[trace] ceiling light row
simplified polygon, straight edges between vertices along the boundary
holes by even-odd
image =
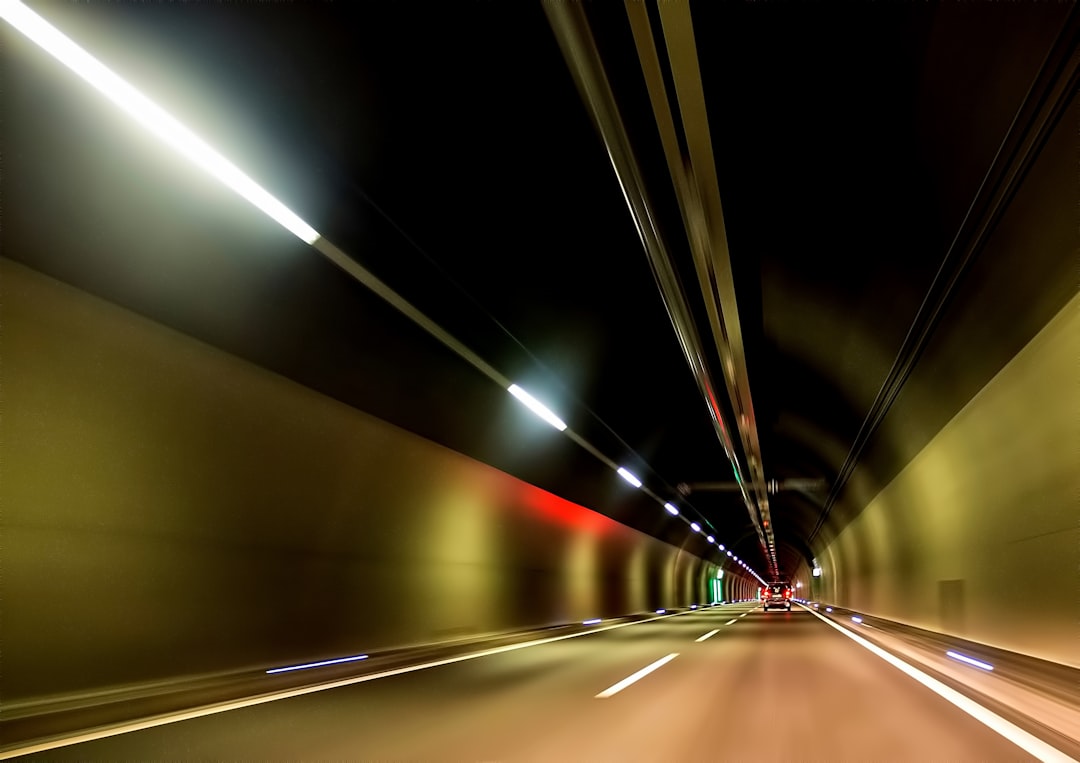
[[[322,237],[316,230],[176,119],[26,6],[13,0],[0,3],[0,16],[27,37],[96,89],[170,147],[228,187],[306,243],[314,246]],[[566,423],[538,400],[515,383],[506,387],[512,395],[547,423],[561,432],[567,429]],[[642,481],[625,467],[617,467],[618,474],[637,489],[642,487]],[[678,508],[666,502],[664,507],[673,515],[679,515]],[[690,523],[692,530],[698,534],[701,529],[697,523]],[[749,573],[759,577],[744,564],[739,562]],[[487,373],[494,378],[497,374],[492,369]],[[714,542],[712,536],[708,536],[710,544]]]

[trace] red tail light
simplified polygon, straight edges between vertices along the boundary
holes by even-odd
[[[792,590],[789,589],[785,590],[785,596],[786,598],[790,598],[791,596],[791,591]]]

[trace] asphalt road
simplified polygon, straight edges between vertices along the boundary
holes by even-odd
[[[523,761],[789,761],[793,760],[1000,761],[1033,760],[1030,755],[804,610],[765,613],[751,605],[727,605],[191,719],[50,750],[26,759],[63,761],[196,760]],[[677,655],[635,682],[611,693],[628,677],[670,655]]]

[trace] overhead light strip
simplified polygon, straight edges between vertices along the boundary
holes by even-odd
[[[16,0],[0,0],[0,16],[69,69],[92,86],[170,147],[261,210],[306,243],[312,244],[320,237],[318,232],[238,168],[168,113],[38,15]]]
[[[633,473],[617,465],[567,426],[564,421],[522,388],[510,380],[372,273],[351,258],[174,117],[33,11],[17,0],[0,0],[0,17],[98,91],[170,147],[242,197],[324,256],[519,400],[549,424],[569,437],[659,503],[666,504],[662,498],[646,487]]]
[[[691,14],[688,4],[662,3],[658,6],[674,88],[689,156],[689,165],[680,159],[676,171],[694,178],[675,179],[678,190],[685,190],[678,200],[691,227],[696,227],[698,235],[690,235],[702,297],[709,309],[710,326],[717,351],[728,373],[724,377],[750,470],[750,481],[762,523],[751,510],[751,520],[757,529],[766,555],[777,573],[777,560],[772,549],[773,534],[764,475],[762,456],[752,401],[729,247],[718,183],[716,166]],[[660,104],[653,99],[653,107],[669,108],[667,100]],[[637,6],[638,16],[644,16],[643,7]],[[632,2],[626,2],[630,15]],[[737,472],[736,479],[745,483]]]
[[[768,561],[770,553],[752,501],[742,479],[734,446],[716,397],[703,346],[684,292],[656,222],[656,218],[645,187],[644,179],[590,30],[585,11],[580,4],[550,1],[542,4],[558,43],[584,103],[599,132],[650,264],[665,308],[671,320],[678,342],[707,408],[711,423],[740,483],[742,495]]]
[[[564,431],[568,425],[548,408],[527,392],[516,384],[510,384],[508,388],[509,392],[540,418],[559,431]]]

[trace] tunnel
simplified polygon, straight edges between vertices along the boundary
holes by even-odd
[[[681,0],[608,2],[76,3],[0,0],[0,760],[621,760],[1080,760],[1080,298],[1077,294],[1078,15],[1075,3],[817,3]]]

